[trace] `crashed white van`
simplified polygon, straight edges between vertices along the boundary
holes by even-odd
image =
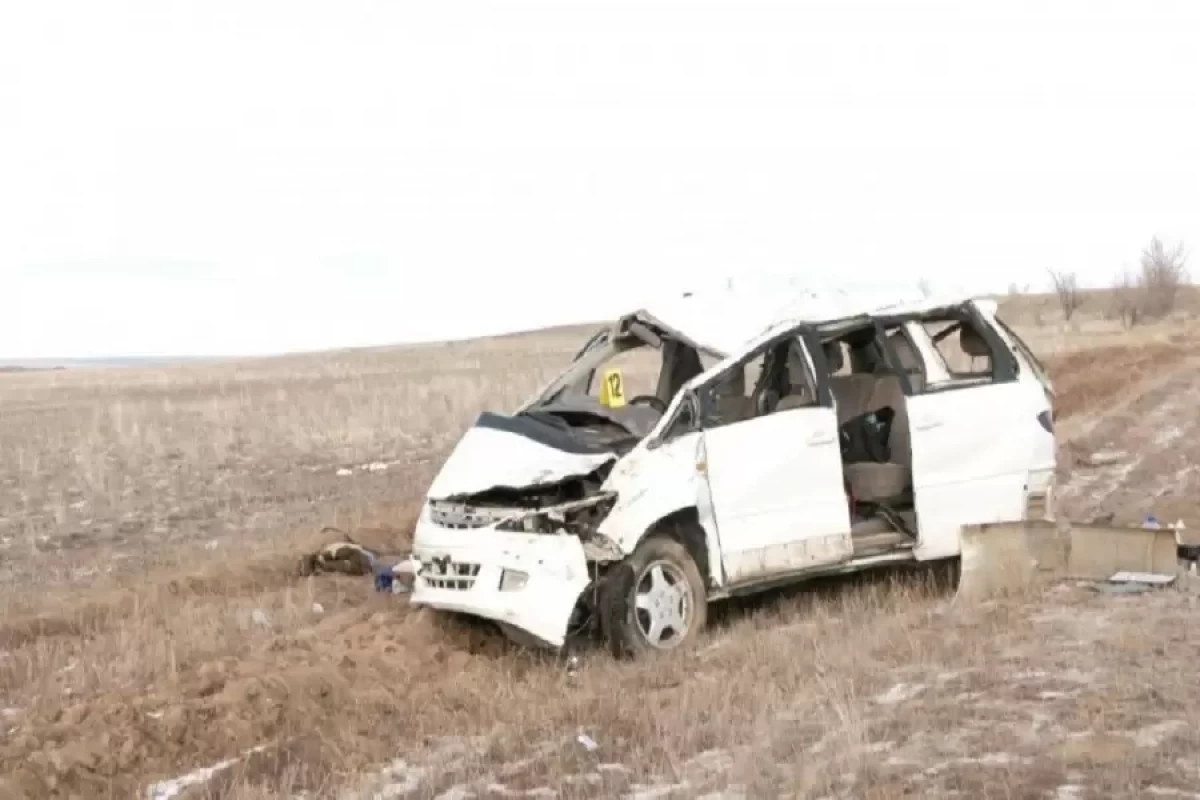
[[[1048,515],[1055,470],[1052,389],[1043,368],[1022,341],[997,318],[994,301],[965,297],[865,308],[850,299],[807,295],[785,303],[743,302],[720,296],[691,298],[627,315],[591,338],[564,372],[514,414],[484,413],[459,442],[430,487],[413,542],[415,581],[411,604],[494,619],[511,637],[559,648],[572,635],[599,629],[615,653],[636,654],[685,646],[703,629],[709,601],[818,576],[886,564],[952,558],[960,553],[960,526]],[[646,388],[638,392],[633,368],[621,364],[640,357]]]

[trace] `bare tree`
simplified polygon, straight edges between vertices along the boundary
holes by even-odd
[[[1142,318],[1141,309],[1143,305],[1142,292],[1139,279],[1126,270],[1115,278],[1112,288],[1111,316],[1119,319],[1125,328],[1130,328],[1137,324]]]
[[[1081,298],[1078,285],[1077,275],[1073,272],[1060,271],[1051,269],[1049,273],[1057,300],[1065,320],[1069,321],[1081,304]]]
[[[1180,288],[1189,282],[1189,274],[1187,268],[1187,256],[1182,242],[1169,248],[1156,235],[1141,253],[1138,281],[1142,297],[1141,315],[1150,319],[1159,319],[1171,313],[1176,305]]]

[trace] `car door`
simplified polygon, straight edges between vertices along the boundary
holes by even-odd
[[[729,584],[738,585],[849,559],[853,552],[836,417],[826,381],[815,381],[814,353],[822,369],[824,360],[811,329],[792,329],[730,364],[699,390],[707,476],[714,516],[720,537],[723,564]],[[755,409],[756,394],[762,387],[767,354],[783,343],[791,350],[788,399],[775,410]],[[796,375],[796,364],[803,364],[804,375]]]
[[[919,539],[915,554],[921,560],[951,556],[959,553],[959,530],[964,524],[1019,520],[1023,516],[1029,459],[1038,418],[1026,386],[1017,380],[1018,362],[992,328],[970,304],[945,310],[946,319],[969,328],[974,347],[988,350],[986,369],[976,375],[956,369],[935,336],[916,344],[923,357],[943,359],[928,372],[947,375],[946,379],[929,381],[917,392],[911,389],[907,399],[911,441],[913,480]],[[939,321],[928,316],[921,321],[927,325]],[[919,337],[923,328],[905,328]]]

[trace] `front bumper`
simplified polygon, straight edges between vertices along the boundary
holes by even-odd
[[[416,528],[412,557],[417,564],[410,604],[482,617],[517,627],[553,647],[562,647],[577,600],[590,581],[583,545],[579,539],[569,534],[532,534],[498,531],[492,526],[469,529],[442,528],[423,516]],[[526,575],[521,588],[500,589],[505,570]]]

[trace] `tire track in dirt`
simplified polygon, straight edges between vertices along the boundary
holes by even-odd
[[[1119,401],[1085,416],[1075,416],[1059,428],[1069,451],[1084,452],[1109,451],[1120,455],[1116,463],[1093,468],[1080,463],[1071,465],[1058,497],[1062,511],[1071,518],[1085,520],[1112,513],[1116,522],[1136,523],[1152,512],[1160,518],[1192,515],[1195,502],[1189,500],[1200,487],[1200,467],[1194,467],[1200,457],[1200,420],[1191,409],[1192,398],[1200,388],[1200,360],[1192,359],[1139,384]]]

